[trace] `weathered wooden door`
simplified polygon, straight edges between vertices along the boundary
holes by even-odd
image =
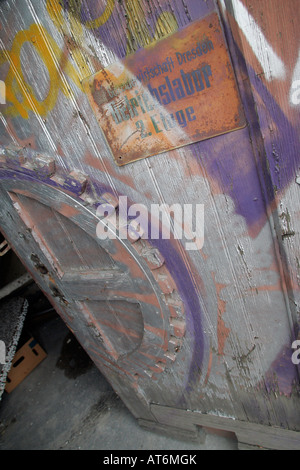
[[[123,396],[127,385],[138,393],[143,381],[162,373],[168,364],[172,364],[182,344],[185,328],[182,305],[174,281],[165,265],[163,256],[145,240],[139,239],[136,232],[131,241],[111,238],[101,242],[97,236],[99,224],[106,225],[107,218],[99,218],[99,210],[91,207],[62,187],[52,186],[29,176],[29,172],[7,171],[1,186],[3,215],[9,219],[5,234],[15,233],[22,242],[18,254],[37,280],[65,321],[102,371],[114,382],[114,374],[120,375],[123,381],[121,387],[115,386]],[[99,200],[104,214],[108,210],[110,218],[114,209],[112,195],[104,194]],[[143,410],[142,416],[147,417],[146,403],[140,391],[140,402],[134,397],[130,398],[135,404],[133,410]],[[10,148],[7,152],[6,164],[9,160]]]
[[[299,437],[299,369],[293,347],[298,336],[299,298],[299,216],[297,207],[299,184],[299,32],[295,22],[300,17],[298,0],[275,1],[271,11],[265,1],[133,1],[64,2],[27,0],[21,8],[13,1],[1,2],[1,50],[0,73],[6,98],[0,106],[2,153],[0,157],[1,230],[70,328],[143,426],[195,434],[196,427],[201,425],[233,430],[241,442],[273,448],[298,447]],[[197,240],[175,237],[180,224],[170,208],[204,206],[204,234]],[[151,233],[160,234],[166,219],[148,217],[154,204],[171,215],[172,237],[151,237]],[[145,79],[147,94],[134,88],[138,74]],[[194,233],[194,222],[190,216],[185,221],[185,235]],[[117,216],[119,224],[128,236],[114,235]],[[126,78],[126,90],[118,81],[123,72]],[[105,226],[112,237],[98,236]],[[138,205],[144,209],[142,218],[136,210]],[[125,197],[128,204],[126,211],[121,207]],[[158,100],[154,111],[151,99]]]

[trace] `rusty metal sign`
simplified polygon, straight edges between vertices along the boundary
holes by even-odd
[[[105,135],[116,162],[119,166],[189,144],[242,128],[246,125],[240,98],[222,27],[217,12],[202,19],[197,21],[149,47],[143,49],[121,61],[111,65],[83,81],[83,85],[99,123]]]

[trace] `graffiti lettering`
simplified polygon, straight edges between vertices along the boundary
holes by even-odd
[[[84,22],[83,24],[86,28],[91,29],[97,29],[108,21],[114,9],[115,5],[115,0],[107,0],[105,9],[101,15],[95,19]],[[51,18],[58,28],[60,22],[63,20],[63,14],[64,8],[58,0],[47,0],[47,10]],[[82,0],[68,0],[68,8],[75,20],[78,19],[77,24],[82,22],[81,18]]]
[[[106,7],[104,11],[101,16],[94,20],[89,21],[83,24],[88,28],[91,29],[96,29],[98,28],[107,22],[111,15],[113,11],[115,4],[115,0],[108,0],[107,3]],[[72,3],[78,4],[78,2],[80,6],[81,1],[77,2],[73,0]]]
[[[194,60],[199,56],[201,56],[214,49],[214,48],[213,44],[211,40],[206,40],[208,41],[204,41],[201,45],[198,41],[197,46],[197,47],[183,53],[176,52],[176,57],[179,65],[181,65],[186,62]]]
[[[140,4],[138,8],[139,21],[136,20],[136,13],[137,9],[136,6],[132,7],[129,2],[125,2],[127,22],[127,48],[126,53],[128,55],[134,52],[138,49],[138,46],[144,47],[146,45],[150,45],[153,41],[157,40],[178,30],[178,23],[173,13],[166,11],[160,14],[156,22],[154,35],[153,37],[149,30],[149,25],[145,13]]]
[[[2,113],[12,117],[19,115],[27,120],[31,111],[44,117],[54,108],[60,91],[69,99],[71,94],[67,78],[70,79],[81,91],[79,72],[83,67],[87,72],[88,64],[84,60],[79,46],[75,46],[72,52],[73,59],[78,66],[78,71],[73,65],[65,52],[61,50],[55,40],[41,24],[32,24],[27,30],[19,31],[16,35],[10,50],[2,49],[0,57],[0,66],[8,62],[10,66],[4,83],[0,81],[0,104],[7,104]],[[64,16],[64,7],[56,0],[47,0],[47,12],[58,30],[63,30],[64,34],[69,34],[69,30],[73,31],[79,42],[83,38],[84,28],[97,29],[108,21],[111,16],[115,6],[115,0],[108,0],[104,11],[99,17],[82,23],[80,16],[82,2],[77,0],[69,0],[68,7],[70,14],[67,21]],[[50,86],[46,97],[42,100],[38,97],[24,75],[21,60],[22,47],[28,42],[32,44],[41,60],[47,68],[50,79]],[[177,23],[169,12],[164,12],[157,20],[157,30],[163,31],[162,24],[168,24],[171,29],[177,29]],[[166,33],[170,33],[169,29]],[[128,53],[130,48],[128,45]]]
[[[9,115],[14,116],[18,114],[27,120],[30,111],[37,113],[44,117],[55,105],[60,90],[65,96],[70,97],[70,90],[64,75],[67,75],[81,89],[81,85],[76,70],[66,56],[60,49],[48,32],[40,25],[32,24],[29,29],[18,32],[15,37],[10,51],[5,50],[0,58],[0,66],[5,62],[9,62],[10,68],[6,77],[6,101],[11,104],[4,111]],[[32,88],[29,83],[27,83],[23,73],[20,56],[22,47],[28,40],[32,43],[41,59],[47,67],[50,79],[50,87],[47,95],[42,102],[36,97]]]
[[[144,11],[141,6],[129,0],[123,3],[126,11],[127,25],[128,34],[127,37],[127,47],[126,51],[127,55],[135,51],[140,46],[144,46],[150,44],[153,40],[157,40],[164,36],[176,31],[178,28],[178,23],[173,13],[165,11],[160,14],[157,20],[153,37],[149,30],[149,26]],[[83,4],[82,0],[68,0],[69,25],[64,17],[64,7],[59,0],[47,0],[47,10],[50,17],[58,30],[62,28],[65,34],[69,34],[70,29],[78,39],[83,38],[83,34],[84,28],[95,30],[102,26],[110,19],[116,4],[116,0],[108,0],[104,11],[99,17],[83,22],[81,12]],[[136,21],[136,15],[138,11],[139,21]]]

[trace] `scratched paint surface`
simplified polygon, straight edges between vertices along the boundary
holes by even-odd
[[[297,210],[299,193],[296,181],[299,167],[299,152],[298,152],[300,129],[298,93],[299,89],[299,48],[300,34],[296,26],[300,16],[300,3],[291,0],[283,5],[277,1],[273,2],[271,9],[268,2],[261,2],[261,8],[252,10],[249,2],[238,1],[232,2],[232,8],[228,9],[230,23],[240,48],[247,60],[247,67],[256,104],[266,155],[266,165],[269,178],[269,185],[272,189],[267,196],[269,198],[271,192],[273,200],[272,206],[278,208],[273,215],[274,225],[277,229],[280,241],[280,258],[283,282],[283,288],[287,301],[287,309],[292,331],[292,338],[299,334],[299,272],[297,247],[299,240],[299,215]],[[279,381],[282,390],[290,390],[291,378],[294,372],[290,362],[290,350],[287,344],[276,357],[268,374],[268,387],[273,390]],[[289,54],[286,53],[285,48],[289,43]],[[265,9],[266,16],[258,14]],[[240,28],[237,34],[236,27]]]
[[[216,13],[191,25],[148,48],[128,57],[125,61],[113,64],[83,82],[84,88],[90,99],[91,104],[100,125],[104,132],[117,164],[121,165],[224,133],[244,127],[245,121],[234,75],[218,16]]]
[[[299,372],[291,360],[291,344],[298,334],[299,310],[299,186],[296,182],[299,171],[299,27],[299,1],[273,2],[238,0],[220,2],[220,10],[248,126],[242,129],[189,145],[121,167],[114,164],[108,147],[81,84],[82,80],[115,63],[123,63],[127,56],[219,10],[215,1],[178,0],[126,1],[25,1],[21,9],[18,2],[12,0],[0,4],[1,25],[0,36],[0,79],[6,83],[6,104],[0,104],[0,123],[1,145],[14,143],[26,148],[30,159],[36,150],[55,158],[56,175],[46,183],[57,189],[70,170],[80,170],[88,179],[86,200],[98,198],[104,193],[127,195],[131,203],[143,203],[150,211],[151,203],[203,203],[205,207],[205,239],[202,251],[186,252],[179,240],[160,240],[151,242],[162,255],[184,309],[186,332],[175,362],[168,362],[167,371],[128,384],[125,369],[120,367],[124,400],[138,418],[141,413],[129,397],[136,392],[138,397],[134,402],[157,403],[286,428],[299,430]],[[113,363],[103,361],[95,352],[96,340],[91,345],[80,331],[80,339],[116,387],[121,387]],[[133,279],[143,264],[140,253],[126,257]],[[28,168],[18,168],[29,185],[35,177]],[[26,246],[14,237],[14,243],[27,259]],[[10,223],[1,207],[1,226],[3,231]],[[1,174],[5,182],[11,178],[3,160]],[[116,244],[116,258],[125,254]],[[65,209],[65,213],[75,211],[73,207]],[[81,318],[76,318],[77,325],[82,326]],[[166,322],[165,335],[169,335]]]

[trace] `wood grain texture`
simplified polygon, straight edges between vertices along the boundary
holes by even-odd
[[[294,432],[274,427],[268,429],[266,426],[244,422],[225,417],[208,414],[203,414],[191,411],[173,409],[156,405],[152,405],[151,409],[154,414],[158,418],[159,422],[167,426],[174,427],[178,426],[182,429],[189,433],[195,432],[197,426],[211,426],[215,429],[225,430],[230,431],[235,433],[239,443],[239,448],[244,448],[243,443],[264,449],[287,450],[299,450],[299,433]]]

